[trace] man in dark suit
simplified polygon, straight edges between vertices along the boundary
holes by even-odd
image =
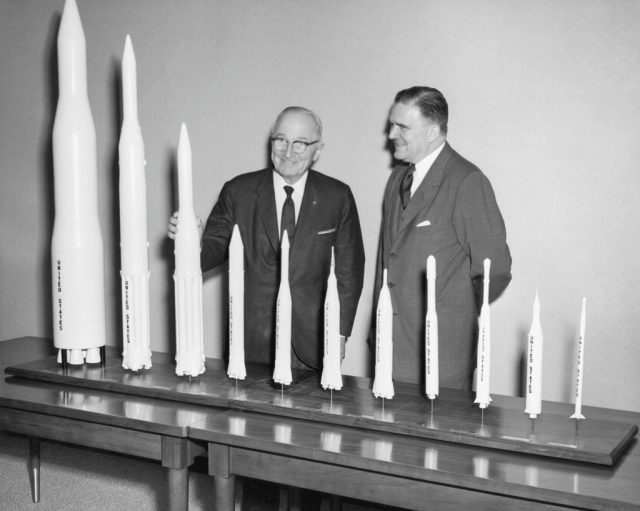
[[[490,301],[496,300],[511,280],[511,257],[506,241],[505,225],[488,178],[474,165],[455,152],[447,142],[448,104],[439,90],[427,87],[413,87],[401,91],[396,95],[389,117],[389,138],[393,144],[394,158],[400,162],[393,170],[385,189],[374,293],[375,307],[382,282],[382,272],[386,267],[393,308],[393,375],[395,380],[424,384],[425,355],[424,350],[426,302],[426,259],[430,254],[436,258],[436,307],[439,331],[439,373],[441,386],[470,390],[474,370],[479,310],[482,303],[483,283],[483,262],[486,257],[491,260]]]
[[[333,246],[335,253],[335,266],[340,304],[340,335],[344,344],[351,331],[363,283],[364,251],[358,213],[350,188],[342,182],[311,169],[323,150],[321,121],[315,113],[303,107],[288,107],[278,115],[271,133],[271,156],[273,167],[237,176],[224,185],[207,221],[202,238],[201,263],[203,273],[225,262],[228,257],[228,247],[234,225],[238,224],[245,251],[245,357],[247,362],[273,364],[275,356],[275,310],[280,277],[280,235],[286,228],[291,240],[289,274],[292,303],[292,364],[294,368],[322,370],[324,300]]]

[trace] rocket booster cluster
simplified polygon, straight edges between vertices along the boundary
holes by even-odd
[[[136,72],[136,62],[130,37],[127,34],[122,59],[123,119],[119,144],[119,164],[120,168],[119,185],[120,211],[122,310],[123,346],[123,368],[136,371],[151,368],[149,305],[149,280],[145,167],[143,138],[138,120]]]
[[[98,216],[96,134],[87,93],[86,58],[85,39],[76,3],[72,0],[66,0],[57,40],[58,54],[59,95],[53,130],[53,153],[55,216],[51,243],[54,338],[55,347],[62,350],[71,350],[69,363],[82,364],[85,360],[92,363],[100,362],[99,348],[106,344],[103,243]]]
[[[175,240],[175,270],[174,274],[176,321],[176,375],[197,376],[205,372],[205,359],[203,343],[202,288],[202,274],[200,264],[200,236],[193,207],[192,172],[192,162],[190,142],[185,124],[182,123],[178,148],[179,213],[178,222],[178,230]]]

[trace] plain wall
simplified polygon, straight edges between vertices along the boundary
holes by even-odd
[[[304,105],[318,111],[325,124],[325,150],[316,168],[350,184],[359,207],[367,257],[365,285],[343,369],[344,374],[366,375],[369,366],[365,340],[370,321],[373,277],[383,191],[392,160],[385,146],[386,117],[395,92],[416,83],[438,87],[450,102],[450,145],[483,169],[493,184],[506,224],[513,260],[513,282],[492,308],[492,393],[521,395],[523,358],[535,291],[539,291],[544,339],[544,399],[572,402],[575,348],[582,296],[587,296],[584,404],[640,411],[640,312],[638,285],[640,270],[640,57],[640,2],[629,0],[336,1],[260,0],[173,1],[163,0],[77,0],[87,42],[89,96],[98,139],[100,218],[105,248],[108,344],[121,345],[117,147],[121,120],[120,62],[125,36],[130,33],[137,61],[139,117],[146,146],[152,350],[174,352],[173,245],[166,237],[168,218],[176,206],[175,159],[180,123],[187,123],[193,154],[195,212],[205,219],[224,182],[241,172],[262,168],[267,162],[267,134],[276,114],[288,104]],[[50,242],[54,211],[52,175],[51,133],[57,98],[56,40],[63,0],[0,0],[0,156],[1,174],[0,339],[27,335],[52,336]],[[223,268],[206,277],[204,298],[206,355],[220,356],[225,325],[226,277]]]

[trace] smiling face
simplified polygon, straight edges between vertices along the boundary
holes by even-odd
[[[394,158],[409,163],[417,163],[442,144],[444,138],[437,123],[425,118],[418,107],[412,104],[396,103],[391,108],[389,119],[389,132],[388,136],[394,146]]]
[[[292,184],[298,181],[302,175],[306,172],[319,157],[323,146],[321,142],[309,145],[303,153],[299,154],[293,151],[292,145],[294,141],[315,142],[320,139],[320,133],[313,116],[307,113],[298,111],[291,111],[283,114],[279,119],[272,133],[272,138],[282,138],[288,142],[286,149],[277,151],[273,142],[271,149],[271,158],[276,172],[282,176],[287,183]]]

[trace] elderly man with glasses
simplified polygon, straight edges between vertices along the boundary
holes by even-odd
[[[228,257],[228,247],[234,225],[238,224],[245,251],[245,361],[273,365],[275,353],[275,316],[277,295],[280,279],[280,242],[285,229],[290,239],[289,279],[292,301],[292,368],[322,370],[324,300],[333,247],[340,305],[340,334],[344,344],[351,331],[363,283],[364,251],[360,224],[355,202],[350,189],[346,184],[311,169],[323,150],[321,121],[313,111],[300,107],[288,107],[278,115],[271,132],[271,167],[239,175],[224,185],[206,223],[202,238],[201,265],[204,272],[224,263]],[[170,225],[170,237],[175,233],[175,214]]]

